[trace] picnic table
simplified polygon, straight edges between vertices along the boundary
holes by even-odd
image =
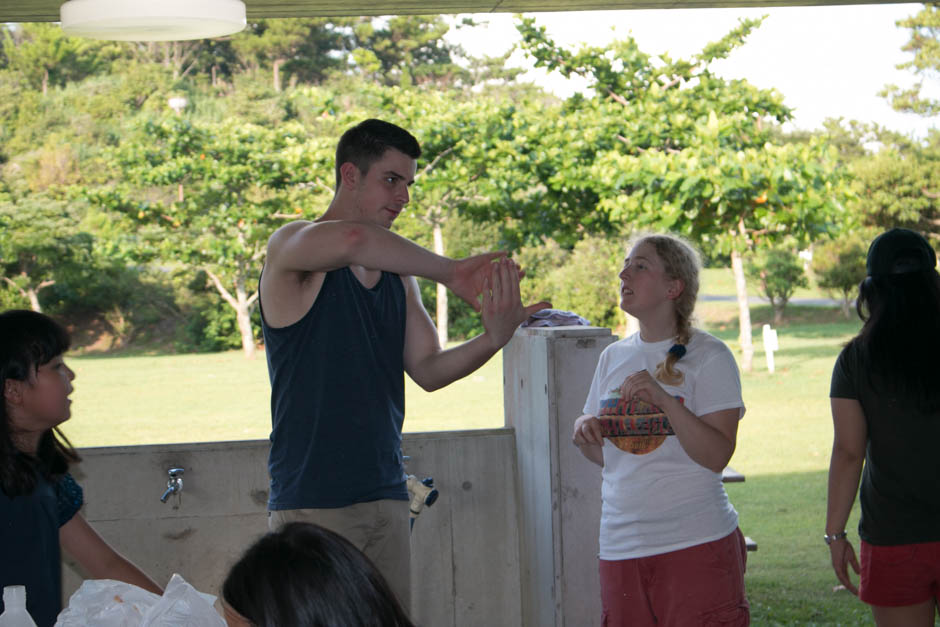
[[[722,472],[722,483],[737,483],[745,481],[745,476],[728,465]],[[745,540],[747,551],[758,551],[758,544],[751,538],[745,535]]]

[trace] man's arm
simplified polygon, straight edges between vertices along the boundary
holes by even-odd
[[[406,370],[413,380],[426,390],[431,391],[441,388],[471,373],[484,364],[510,340],[517,327],[536,311],[550,307],[551,303],[541,302],[527,307],[522,304],[519,292],[520,271],[515,263],[507,259],[502,259],[493,265],[491,276],[483,279],[482,321],[485,329],[484,333],[452,349],[442,351],[436,330],[422,303],[417,283],[413,277],[406,277],[407,311],[404,360]]]
[[[373,270],[383,270],[403,275],[424,277],[443,284],[479,311],[480,306],[477,300],[481,290],[483,277],[489,273],[491,261],[506,254],[502,252],[489,253],[457,261],[436,254],[384,228],[367,223],[348,221],[310,222],[298,221],[284,226],[272,235],[268,244],[265,272],[274,280],[288,273],[325,272],[354,264]]]

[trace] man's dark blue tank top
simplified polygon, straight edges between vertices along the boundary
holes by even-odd
[[[404,368],[403,359],[406,311],[404,286],[399,276],[385,271],[373,288],[365,288],[348,267],[327,272],[314,304],[298,322],[282,328],[271,328],[261,319],[271,387],[272,428],[269,461],[270,484],[269,509],[333,508],[382,499],[408,500],[401,450],[401,433],[404,415]]]

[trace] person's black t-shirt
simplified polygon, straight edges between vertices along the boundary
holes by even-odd
[[[905,399],[893,393],[875,377],[870,378],[854,341],[844,349],[837,360],[832,375],[830,397],[858,400],[864,412],[868,435],[865,463],[861,479],[860,495],[861,513],[859,536],[873,545],[896,545],[940,541],[940,440],[940,416],[925,414]]]

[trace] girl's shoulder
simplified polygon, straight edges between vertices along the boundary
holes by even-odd
[[[691,337],[689,343],[690,347],[698,345],[701,346],[718,349],[723,348],[729,350],[724,341],[708,332],[698,328],[693,328]]]
[[[694,329],[688,345],[687,351],[690,356],[695,355],[695,360],[700,363],[704,363],[721,356],[734,358],[731,350],[723,340],[701,329]]]
[[[57,505],[58,518],[60,526],[68,522],[83,505],[83,489],[74,479],[71,474],[66,472],[55,480],[54,486],[55,490]]]

